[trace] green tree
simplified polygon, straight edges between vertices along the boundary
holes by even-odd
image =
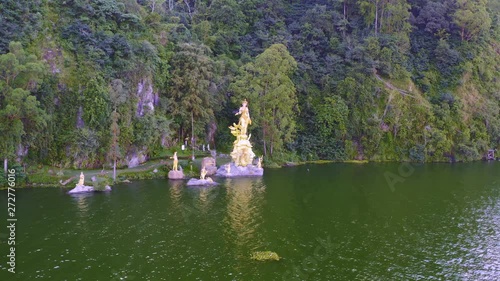
[[[117,161],[121,156],[121,154],[119,144],[119,139],[120,129],[118,123],[120,116],[115,109],[112,114],[111,117],[112,121],[110,129],[111,133],[111,136],[110,149],[108,153],[108,158],[113,161],[113,181],[116,181],[116,165]]]
[[[191,127],[191,113],[194,117],[194,131],[195,135],[200,135],[204,130],[209,121],[214,119],[213,105],[215,101],[214,96],[210,89],[213,77],[213,69],[214,65],[212,60],[209,56],[209,50],[204,45],[200,45],[184,43],[179,46],[179,49],[171,59],[172,70],[169,86],[170,91],[167,100],[167,107],[175,122],[181,126],[181,130],[180,139]]]
[[[165,116],[151,113],[147,113],[147,114],[141,117],[134,120],[134,130],[135,140],[134,145],[137,147],[145,147],[148,153],[158,151],[159,148],[161,148],[163,140],[171,136],[172,132],[170,128],[171,120],[167,119]]]
[[[486,32],[490,29],[491,23],[492,22],[488,12],[486,11],[487,0],[457,0],[458,7],[454,17],[454,21],[460,28],[460,33],[462,41],[476,40],[481,33]]]
[[[239,101],[245,98],[248,99],[251,112],[251,116],[255,124],[262,132],[262,138],[264,146],[264,154],[267,155],[268,145],[271,156],[274,151],[281,150],[284,144],[292,141],[296,128],[296,124],[295,119],[298,114],[298,110],[296,92],[295,86],[290,77],[297,68],[297,64],[295,60],[289,53],[285,45],[279,44],[274,44],[267,49],[261,54],[256,57],[255,62],[251,62],[245,65],[241,68],[241,72],[231,87],[235,93],[234,101]]]
[[[318,107],[317,114],[317,123],[316,123],[319,134],[325,139],[331,139],[333,138],[340,139],[344,138],[347,132],[347,126],[349,110],[347,106],[343,100],[340,96],[334,96],[332,97],[326,97],[323,101]]]
[[[384,17],[382,18],[380,24],[384,33],[388,33],[390,34],[395,33],[399,33],[408,34],[411,30],[411,26],[409,22],[410,14],[410,10],[411,6],[407,2],[406,0],[389,0],[383,12]]]
[[[103,79],[99,77],[94,77],[89,80],[86,84],[83,93],[83,115],[86,125],[92,128],[102,129],[105,128],[108,123],[108,118],[110,113],[109,94],[106,90]],[[120,98],[116,95],[117,101],[114,102],[119,102]],[[113,98],[115,98],[113,93]]]
[[[40,13],[43,5],[40,5],[40,1],[26,1],[2,0],[0,3],[0,54],[3,54],[9,51],[9,45],[13,40],[27,42],[25,40],[36,36],[42,25],[42,14]]]
[[[336,90],[342,97],[349,109],[348,113],[347,132],[347,136],[354,145],[358,153],[357,157],[361,158],[367,154],[371,157],[375,149],[380,138],[380,131],[378,127],[379,120],[377,118],[379,109],[374,94],[376,85],[372,78],[362,75],[357,75],[354,77],[349,77],[340,82]]]
[[[239,38],[246,30],[248,26],[247,22],[243,20],[244,16],[240,2],[233,0],[220,0],[211,2],[208,12],[210,16],[210,23],[213,24],[213,28],[216,32],[215,34],[214,47],[213,49],[216,55],[222,53],[237,53],[241,47],[241,44]]]
[[[23,147],[28,148],[35,144],[35,140],[39,133],[41,133],[46,126],[49,118],[34,95],[31,94],[30,90],[35,90],[43,75],[45,70],[43,64],[37,60],[34,55],[27,55],[19,42],[11,42],[9,46],[10,52],[0,56],[0,153],[4,158],[4,169],[7,170],[7,160],[15,157],[17,147]]]

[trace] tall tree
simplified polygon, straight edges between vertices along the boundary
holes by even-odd
[[[458,7],[456,12],[454,16],[455,22],[460,28],[460,33],[462,41],[466,40],[467,41],[476,39],[481,33],[488,31],[491,25],[491,19],[486,9],[487,0],[457,0]]]
[[[450,25],[453,21],[451,19],[452,14],[450,11],[452,5],[451,5],[450,1],[446,1],[438,2],[428,1],[425,5],[420,11],[416,19],[416,23],[423,26],[425,31],[429,32],[432,34],[439,32],[450,32]]]
[[[126,102],[128,97],[127,91],[123,81],[119,79],[114,79],[110,85],[110,99],[114,109],[113,113],[111,115],[111,125],[110,130],[111,136],[110,149],[108,153],[108,158],[113,161],[113,180],[116,181],[116,165],[117,161],[121,156],[119,141],[120,129],[118,122],[120,118],[120,115],[117,111],[117,107]]]
[[[0,56],[0,153],[4,158],[4,169],[7,170],[7,160],[15,157],[16,151],[19,147],[28,148],[35,143],[36,136],[44,129],[49,118],[34,95],[31,95],[30,90],[35,90],[45,70],[43,64],[38,61],[34,55],[27,55],[19,42],[11,42],[9,46],[10,52]]]
[[[120,131],[119,127],[118,122],[120,116],[115,109],[112,114],[111,117],[112,121],[110,131],[111,129],[111,138],[110,149],[108,153],[108,157],[113,161],[113,181],[116,181],[116,163],[118,158],[121,157],[120,149],[119,144],[119,137]]]
[[[35,38],[42,25],[42,14],[40,13],[42,9],[41,0],[29,1],[24,1],[2,0],[0,3],[0,9],[1,13],[0,18],[0,55],[9,52],[9,45],[13,40],[20,41]]]
[[[383,0],[363,0],[358,2],[359,7],[360,11],[364,18],[365,23],[368,25],[373,25],[374,29],[375,35],[378,35],[379,23],[379,12],[381,8]]]
[[[410,11],[411,6],[407,2],[407,0],[389,0],[385,6],[380,20],[380,24],[382,32],[391,34],[394,33],[401,33],[408,34],[411,30],[411,25],[409,22],[410,15]]]
[[[83,92],[82,102],[83,106],[83,118],[86,125],[93,129],[95,128],[100,129],[106,128],[109,121],[109,117],[111,109],[109,98],[110,96],[105,87],[103,79],[100,77],[93,77],[86,83],[85,88]]]
[[[191,128],[191,112],[194,117],[194,131],[195,135],[201,134],[210,120],[213,120],[214,113],[213,111],[214,97],[209,89],[212,84],[213,74],[213,62],[209,55],[210,50],[203,45],[185,43],[179,45],[179,49],[172,58],[172,77],[170,81],[170,94],[168,98],[168,111],[173,117],[176,123],[181,126],[181,135]]]
[[[297,64],[295,60],[289,53],[285,45],[279,44],[273,44],[261,54],[256,57],[255,62],[251,62],[245,65],[241,68],[241,72],[231,87],[235,94],[235,101],[239,101],[245,98],[250,102],[249,106],[251,113],[251,117],[254,121],[256,125],[262,132],[262,138],[264,146],[264,152],[267,156],[268,146],[271,156],[274,151],[283,149],[284,143],[291,142],[296,129],[295,119],[298,114],[298,110],[296,92],[295,86],[290,77],[297,68]]]

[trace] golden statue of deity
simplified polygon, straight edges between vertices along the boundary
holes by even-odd
[[[240,115],[238,124],[233,124],[233,126],[230,126],[231,132],[236,138],[236,139],[233,145],[234,147],[231,156],[234,162],[238,166],[246,166],[249,164],[251,164],[255,155],[252,150],[252,146],[249,141],[250,137],[251,136],[247,136],[248,127],[251,123],[247,100],[246,99],[242,102],[242,106],[238,109],[240,110],[234,115]]]
[[[241,115],[238,123],[240,130],[240,134],[243,135],[247,135],[247,127],[252,124],[249,113],[248,104],[247,100],[245,99],[242,103],[242,105],[239,110],[235,115]]]

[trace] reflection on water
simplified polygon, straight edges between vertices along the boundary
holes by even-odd
[[[262,243],[258,234],[257,230],[262,222],[262,210],[264,203],[265,186],[264,186],[261,178],[235,178],[226,180],[225,184],[227,188],[226,194],[227,202],[227,213],[224,219],[225,230],[226,234],[225,237],[238,248],[242,255],[248,256],[248,252],[245,252],[248,248],[253,249],[259,247]]]
[[[77,229],[76,233],[84,234],[82,233],[88,233],[88,219],[94,214],[90,210],[89,202],[94,194],[92,193],[82,193],[78,194],[72,194],[70,195],[77,210],[78,220],[74,221]]]
[[[170,187],[169,189],[170,195],[170,199],[173,209],[179,209],[181,206],[181,202],[183,190],[182,189],[184,185],[183,181],[177,180],[169,180],[168,182]]]
[[[72,198],[76,206],[79,211],[79,215],[82,217],[84,217],[86,216],[89,209],[88,201],[91,196],[93,196],[93,193],[81,193],[79,194],[72,194],[70,195]]]

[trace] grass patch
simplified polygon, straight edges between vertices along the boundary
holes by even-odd
[[[369,161],[367,160],[347,160],[342,162],[347,163],[362,164],[369,163]]]
[[[155,174],[154,169],[143,171],[139,171],[121,172],[117,177],[118,179],[122,181],[126,179],[131,180],[155,179],[163,179],[167,177],[167,173],[166,168],[160,168],[162,167],[158,168],[157,167],[157,172]]]

